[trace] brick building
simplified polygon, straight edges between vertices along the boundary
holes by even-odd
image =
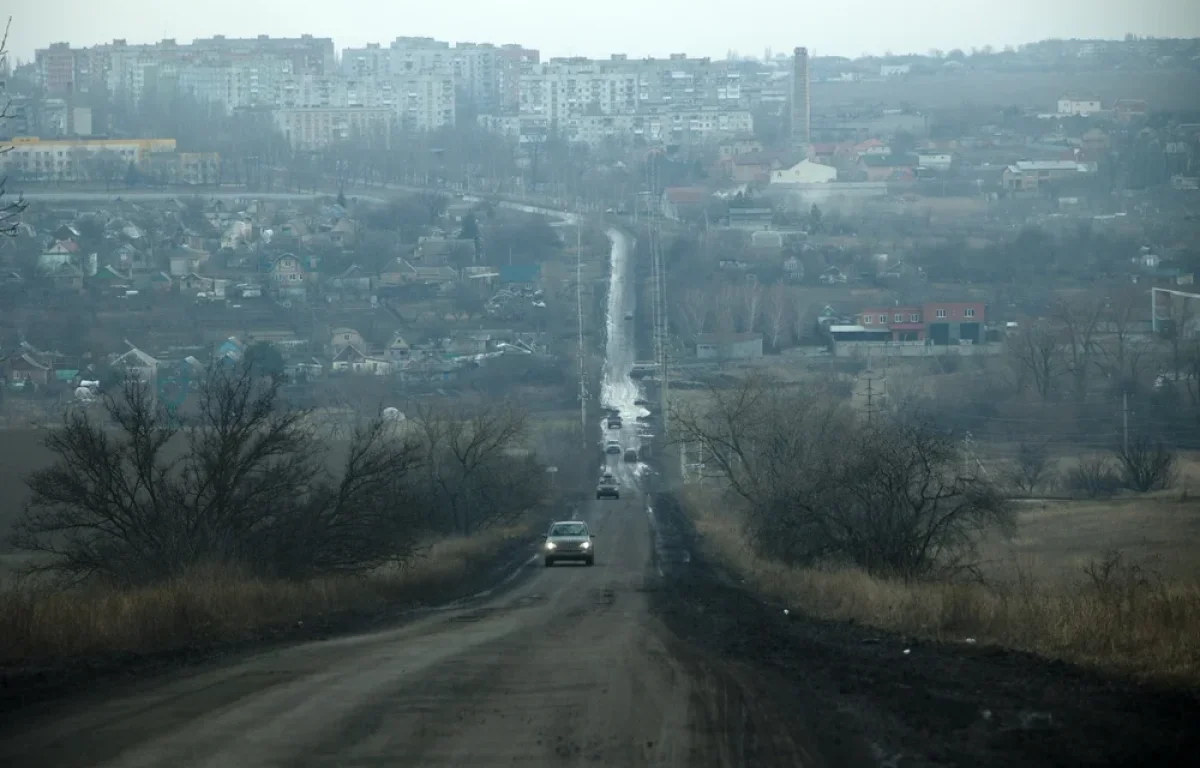
[[[927,302],[922,305],[913,305],[865,308],[856,315],[856,323],[870,340],[891,341],[924,341],[928,339],[935,345],[959,344],[961,340],[971,343],[981,343],[984,339],[985,305],[980,302]]]

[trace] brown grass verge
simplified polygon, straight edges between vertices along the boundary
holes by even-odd
[[[1163,577],[1124,557],[1106,558],[1100,553],[1074,583],[1039,579],[1023,568],[1012,581],[991,583],[903,583],[880,580],[854,569],[831,570],[789,567],[760,557],[751,550],[738,520],[722,508],[717,499],[688,492],[683,500],[709,554],[763,596],[815,617],[858,623],[944,642],[972,642],[1021,650],[1141,679],[1188,687],[1200,685],[1200,586],[1193,581]]]
[[[435,541],[421,558],[402,568],[387,569],[363,578],[327,578],[302,582],[274,581],[247,577],[235,571],[217,568],[199,570],[166,584],[130,590],[115,590],[96,587],[65,591],[17,586],[0,591],[0,664],[70,658],[108,652],[154,653],[243,638],[265,630],[341,613],[373,611],[465,582],[479,568],[495,558],[498,551],[528,535],[527,525],[493,530],[476,536]]]

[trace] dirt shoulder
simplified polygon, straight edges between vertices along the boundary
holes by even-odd
[[[528,561],[540,536],[532,532],[542,530],[541,518],[529,525],[530,534],[509,538],[491,554],[481,558],[458,576],[424,586],[409,596],[399,597],[381,608],[348,610],[302,617],[298,622],[258,628],[232,636],[153,653],[108,652],[43,662],[0,665],[0,714],[12,713],[45,702],[124,683],[131,683],[184,668],[221,662],[226,663],[243,656],[293,644],[397,626],[421,616],[431,609],[462,601],[466,602],[486,591],[488,599],[522,584],[534,570],[520,567]]]
[[[691,525],[669,494],[657,495],[654,514],[688,554],[685,565],[668,566],[666,586],[653,594],[653,609],[679,638],[745,669],[759,680],[761,689],[780,703],[808,713],[810,729],[836,741],[852,733],[874,745],[876,763],[898,766],[1110,766],[1180,764],[1200,750],[1200,736],[1188,734],[1200,717],[1200,697],[1106,678],[1086,670],[1012,651],[930,643],[843,623],[825,622],[783,612],[783,607],[762,600],[703,559]]]

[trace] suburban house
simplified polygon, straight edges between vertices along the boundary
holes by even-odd
[[[391,362],[395,364],[401,364],[411,359],[412,352],[411,347],[405,339],[397,332],[385,349],[385,357]]]
[[[735,229],[754,231],[768,230],[772,227],[775,213],[773,208],[767,207],[731,206],[728,211],[728,224],[730,228]]]
[[[738,183],[769,182],[773,172],[788,167],[794,166],[797,162],[797,158],[784,156],[776,152],[764,151],[762,152],[740,155],[733,158],[731,169],[731,177],[733,182]]]
[[[759,333],[709,333],[696,336],[696,354],[698,359],[709,360],[744,360],[761,358],[763,354],[763,336]]]
[[[743,155],[757,153],[763,151],[763,145],[759,140],[750,138],[745,138],[741,139],[736,139],[722,143],[718,148],[719,158],[722,162],[730,161],[735,157]]]
[[[1121,122],[1128,122],[1135,119],[1146,117],[1148,113],[1148,105],[1144,100],[1136,99],[1118,99],[1113,106],[1113,114],[1115,119]]]
[[[330,347],[333,355],[337,355],[339,351],[346,347],[353,347],[360,351],[366,350],[366,343],[363,337],[359,332],[352,328],[346,327],[339,327],[332,330],[331,335]]]
[[[276,290],[280,295],[288,297],[302,298],[307,295],[306,283],[308,278],[308,274],[298,257],[292,254],[284,254],[273,261],[270,266],[270,279]]]
[[[157,359],[147,354],[126,341],[130,349],[112,360],[109,367],[121,376],[143,382],[151,382],[155,380],[159,363]]]
[[[204,263],[208,261],[209,255],[207,251],[184,246],[172,251],[169,255],[169,274],[176,277],[181,277],[199,270]]]
[[[660,205],[661,214],[665,219],[678,220],[695,215],[699,215],[712,197],[707,189],[691,187],[671,187],[664,190]]]
[[[393,364],[385,359],[369,355],[354,346],[344,346],[333,355],[331,363],[331,369],[336,372],[340,372],[360,374],[387,375],[393,371]]]
[[[770,183],[774,185],[824,183],[836,181],[839,173],[835,167],[818,163],[811,160],[806,159],[788,168],[771,172]]]
[[[1002,184],[1005,189],[1011,191],[1035,191],[1043,184],[1076,177],[1080,173],[1086,172],[1087,166],[1073,160],[1058,160],[1042,161],[1022,160],[1005,168],[1002,174]]]
[[[916,157],[900,154],[867,154],[863,155],[860,159],[860,166],[868,182],[910,180],[914,177],[917,164]]]
[[[917,153],[917,167],[920,169],[926,169],[934,171],[946,171],[951,169],[954,164],[955,159],[954,154],[949,152],[930,151]]]
[[[47,385],[51,375],[51,366],[38,361],[32,352],[27,350],[19,354],[15,354],[4,361],[4,377],[11,382],[29,382],[41,386]]]

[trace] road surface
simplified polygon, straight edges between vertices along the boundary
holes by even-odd
[[[535,554],[509,589],[462,606],[436,611],[388,631],[303,644],[58,705],[0,730],[0,765],[207,768],[266,766],[410,767],[455,766],[686,766],[825,766],[802,749],[795,730],[778,726],[777,715],[745,688],[737,670],[676,640],[650,611],[647,590],[665,585],[655,550],[655,516],[640,493],[632,493],[636,466],[614,461],[626,492],[620,501],[592,501],[562,516],[583,515],[597,536],[595,567],[564,565],[546,569]],[[631,416],[638,391],[627,375],[635,355],[623,331],[624,302],[630,293],[626,243],[614,232],[610,333],[603,399]]]

